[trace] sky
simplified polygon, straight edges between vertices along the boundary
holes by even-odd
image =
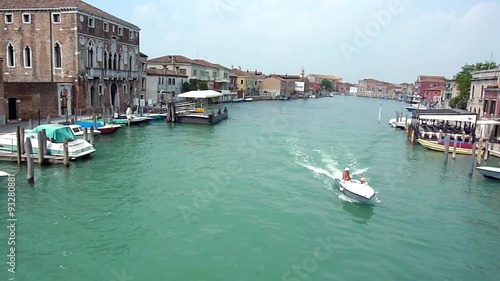
[[[140,48],[150,59],[166,55],[182,55],[193,59],[200,58],[229,67],[240,67],[244,70],[259,70],[266,74],[299,74],[303,66],[306,74],[339,75],[346,82],[356,83],[361,79],[371,78],[393,83],[414,82],[418,75],[438,75],[450,78],[459,71],[464,64],[488,61],[500,62],[500,0],[458,0],[452,1],[416,0],[209,0],[85,0],[90,4],[140,27]]]

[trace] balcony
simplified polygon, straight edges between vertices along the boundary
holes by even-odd
[[[124,80],[126,79],[133,80],[137,80],[139,75],[139,71],[117,70],[106,69],[92,68],[88,68],[86,69],[86,73],[87,77],[97,78],[112,79]]]

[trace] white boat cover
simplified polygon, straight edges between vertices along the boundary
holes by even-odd
[[[204,99],[208,98],[219,97],[223,96],[223,94],[219,92],[212,90],[199,90],[195,91],[191,91],[183,93],[178,95],[178,97],[183,98],[189,98]]]

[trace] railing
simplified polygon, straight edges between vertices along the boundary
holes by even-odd
[[[87,76],[92,77],[119,79],[138,79],[139,73],[138,71],[118,70],[107,69],[91,68],[87,68],[86,72]]]

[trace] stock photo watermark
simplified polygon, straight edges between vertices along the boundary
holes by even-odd
[[[223,19],[225,15],[229,12],[234,12],[239,5],[241,4],[242,0],[212,0],[212,6],[217,15],[218,15],[219,19]]]
[[[243,173],[243,168],[240,162],[236,161],[229,161],[220,172],[210,175],[208,182],[202,190],[196,190],[190,206],[182,205],[177,205],[180,211],[186,224],[190,224],[193,216],[209,205],[210,201],[216,197],[221,191],[229,186],[232,178]],[[259,148],[268,142],[274,140],[274,133],[284,130],[289,127],[289,121],[284,117],[283,112],[276,109],[274,109],[274,116],[269,121],[268,127],[262,129],[258,135],[247,142],[241,143],[237,151],[237,157],[242,158],[247,158],[253,161],[258,157]],[[230,175],[227,171],[231,171]]]
[[[109,281],[131,281],[135,280],[135,276],[131,276],[126,273],[126,269],[124,268],[122,268],[121,272],[117,272],[116,270],[112,270],[111,272],[113,276]]]
[[[8,175],[7,182],[7,187],[8,191],[7,196],[7,209],[8,217],[6,221],[8,232],[7,244],[8,246],[7,264],[8,266],[7,271],[11,274],[16,274],[16,225],[17,221],[16,214],[16,179],[14,175]],[[14,277],[10,277],[9,280],[14,280]]]
[[[291,281],[310,280],[310,275],[317,271],[320,265],[320,262],[326,261],[330,257],[334,250],[335,245],[334,245],[332,237],[328,236],[325,240],[319,239],[317,241],[318,243],[313,252],[311,256],[304,258],[299,265],[293,265],[292,269],[285,271],[282,275],[282,281]]]
[[[387,27],[391,23],[393,16],[398,14],[402,12],[403,8],[401,4],[398,0],[392,0],[388,3],[386,8],[378,11],[371,11],[371,20],[366,23],[363,29],[358,27],[354,30],[355,32],[352,43],[343,42],[340,47],[343,54],[347,62],[350,63],[353,55],[361,53],[362,49],[366,48],[374,38],[380,34],[383,28]]]

